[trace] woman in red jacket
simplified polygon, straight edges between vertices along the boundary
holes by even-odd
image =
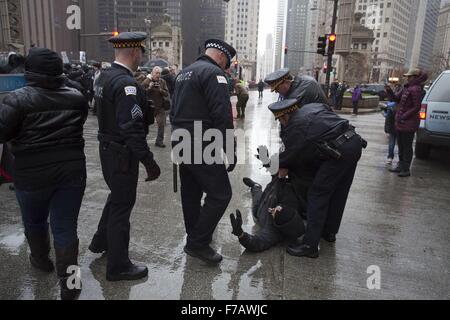
[[[424,97],[424,84],[428,78],[427,74],[418,69],[411,69],[408,73],[403,75],[408,78],[408,82],[404,87],[404,89],[395,93],[388,87],[386,88],[386,92],[392,101],[398,102],[398,104],[395,122],[396,131],[398,132],[398,137],[399,157],[400,161],[398,167],[390,170],[392,172],[399,173],[399,177],[410,177],[410,169],[413,157],[413,143],[415,134],[420,126],[420,115],[421,103]]]

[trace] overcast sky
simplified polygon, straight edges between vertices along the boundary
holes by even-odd
[[[259,33],[258,50],[261,55],[265,51],[265,47],[266,37],[268,33],[272,33],[275,37],[274,31],[275,32],[277,13],[278,0],[260,0],[260,12],[259,29]]]

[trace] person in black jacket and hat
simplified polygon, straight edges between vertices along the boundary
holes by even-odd
[[[234,129],[231,102],[227,79],[224,71],[230,67],[232,59],[236,54],[235,48],[220,40],[212,39],[205,42],[206,52],[190,66],[181,71],[177,77],[172,110],[170,115],[173,133],[184,131],[190,132],[192,140],[189,141],[191,154],[188,162],[180,163],[181,193],[184,217],[187,235],[187,243],[184,249],[187,254],[210,263],[216,264],[222,261],[222,256],[217,253],[210,246],[213,234],[232,197],[232,192],[228,173],[234,170],[237,161],[234,151],[227,148],[227,132]],[[209,129],[215,129],[221,133],[223,140],[223,149],[231,161],[227,172],[225,165],[216,161],[212,164],[208,164],[202,157],[205,145],[200,142],[201,150],[195,150],[197,140],[203,141],[203,134]],[[196,133],[194,129],[197,122],[202,125],[201,137],[195,135]],[[182,141],[172,138],[173,149]],[[204,193],[206,193],[206,198],[202,207],[202,200]]]
[[[322,103],[326,104],[328,101],[320,85],[314,78],[307,76],[299,76],[293,77],[290,73],[289,69],[285,68],[274,72],[268,75],[265,80],[266,83],[271,86],[271,90],[280,94],[280,99],[297,99],[300,104],[305,105],[311,103]]]
[[[321,237],[329,242],[335,242],[345,208],[348,196],[354,177],[358,162],[361,158],[362,148],[366,146],[366,142],[355,132],[355,128],[351,126],[347,120],[341,118],[332,111],[329,106],[318,103],[302,105],[295,99],[290,99],[271,104],[269,108],[282,125],[281,136],[285,149],[279,156],[279,178],[287,178],[291,172],[295,173],[305,158],[317,165],[317,171],[308,192],[307,203],[307,227],[305,236],[301,243],[290,245],[287,252],[295,256],[316,258],[320,255],[318,247]]]
[[[26,238],[31,249],[30,262],[36,268],[45,272],[52,272],[55,268],[49,257],[50,243],[48,220],[53,234],[57,273],[60,279],[61,299],[75,299],[80,292],[81,286],[68,287],[69,267],[77,265],[79,240],[77,234],[77,222],[86,184],[86,169],[84,149],[83,128],[88,112],[88,103],[81,93],[64,85],[63,68],[62,60],[57,53],[47,49],[31,48],[25,64],[27,86],[8,94],[0,105],[0,144],[10,141],[11,151],[14,156],[14,180],[17,198],[21,209]]]
[[[302,190],[296,182],[297,178],[292,176],[288,179],[280,179],[275,175],[270,184],[263,190],[261,185],[248,178],[243,178],[244,184],[251,188],[252,198],[252,214],[255,222],[261,227],[254,235],[244,232],[242,228],[243,221],[241,212],[237,210],[235,215],[231,214],[230,217],[232,228],[232,233],[237,236],[241,245],[251,252],[262,252],[269,249],[282,241],[293,242],[305,233],[305,226],[302,217],[306,210],[305,201]]]
[[[102,72],[97,81],[94,89],[97,106],[97,112],[99,127],[100,157],[104,178],[111,192],[108,197],[97,230],[88,249],[94,253],[100,253],[107,252],[107,268],[106,277],[108,281],[135,280],[147,277],[148,273],[147,267],[133,264],[129,258],[130,224],[130,216],[136,200],[136,193],[139,175],[139,163],[143,164],[147,172],[147,181],[153,181],[159,178],[161,171],[155,160],[146,140],[150,115],[145,93],[134,77],[145,51],[144,43],[148,34],[141,32],[125,32],[109,40],[113,45],[115,49],[116,60],[109,69]]]

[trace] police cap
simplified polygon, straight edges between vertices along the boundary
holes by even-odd
[[[279,70],[272,73],[267,76],[265,80],[266,83],[271,86],[272,90],[272,92],[276,91],[281,84],[286,80],[291,80],[292,78],[290,74],[290,70],[288,68],[284,68],[284,69]]]
[[[219,50],[225,54],[228,58],[228,62],[226,68],[227,70],[231,65],[232,60],[236,55],[236,51],[232,46],[225,42],[221,40],[215,39],[210,39],[205,42],[205,48],[208,49],[212,48],[215,49]]]
[[[272,104],[268,107],[270,111],[274,113],[275,118],[278,119],[287,114],[289,114],[295,111],[300,108],[299,102],[295,99],[287,99],[289,100],[285,100],[277,102]]]
[[[147,38],[147,33],[143,32],[123,32],[118,35],[118,36],[110,38],[108,41],[113,44],[113,45],[115,49],[136,48],[141,48],[145,51],[145,41]]]

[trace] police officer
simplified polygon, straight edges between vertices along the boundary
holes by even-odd
[[[358,135],[348,121],[339,117],[325,104],[309,104],[301,106],[296,99],[290,99],[271,104],[269,108],[282,125],[281,136],[285,149],[280,155],[279,164],[280,164],[279,177],[284,178],[288,177],[290,171],[296,171],[298,165],[302,163],[303,158],[308,158],[315,162],[318,168],[308,192],[307,209],[307,228],[303,241],[289,246],[287,252],[293,256],[317,258],[319,254],[318,248],[321,237],[329,242],[335,242],[357,166],[361,156],[362,148],[366,146],[366,142]]]
[[[207,262],[216,264],[221,262],[222,256],[209,246],[212,240],[212,236],[232,197],[232,192],[228,173],[234,170],[236,162],[232,160],[228,171],[223,163],[207,164],[204,160],[196,161],[194,153],[202,153],[205,146],[200,150],[194,150],[195,145],[194,140],[202,140],[202,137],[194,136],[194,122],[201,122],[203,133],[209,129],[218,129],[225,141],[227,130],[234,130],[231,104],[227,79],[224,71],[230,67],[232,59],[236,53],[235,49],[223,41],[213,39],[206,41],[206,52],[191,65],[179,73],[176,80],[172,111],[170,116],[173,132],[183,128],[191,134],[191,150],[190,160],[180,164],[181,193],[184,217],[187,236],[187,243],[184,250],[187,254]],[[222,146],[229,157],[233,154],[233,150],[226,150],[226,140]],[[173,141],[174,149],[181,141]],[[202,207],[201,203],[205,192],[206,196]]]
[[[95,93],[99,126],[100,156],[104,178],[111,192],[108,198],[96,233],[89,248],[92,252],[97,253],[107,252],[107,272],[106,277],[108,281],[136,280],[147,276],[148,272],[146,267],[134,265],[129,258],[128,252],[130,236],[130,216],[136,200],[136,193],[140,162],[145,166],[148,176],[147,181],[156,180],[160,174],[160,169],[155,161],[146,141],[146,137],[148,133],[148,107],[144,93],[133,76],[139,65],[145,52],[144,42],[147,36],[145,32],[126,32],[108,40],[114,45],[116,60],[109,69],[102,72],[96,84]]]
[[[322,89],[319,84],[314,78],[307,76],[299,76],[293,77],[290,73],[289,69],[285,68],[274,72],[268,75],[265,80],[266,83],[271,86],[272,92],[279,92],[281,100],[286,99],[297,99],[301,106],[311,103],[327,103],[327,99]]]

